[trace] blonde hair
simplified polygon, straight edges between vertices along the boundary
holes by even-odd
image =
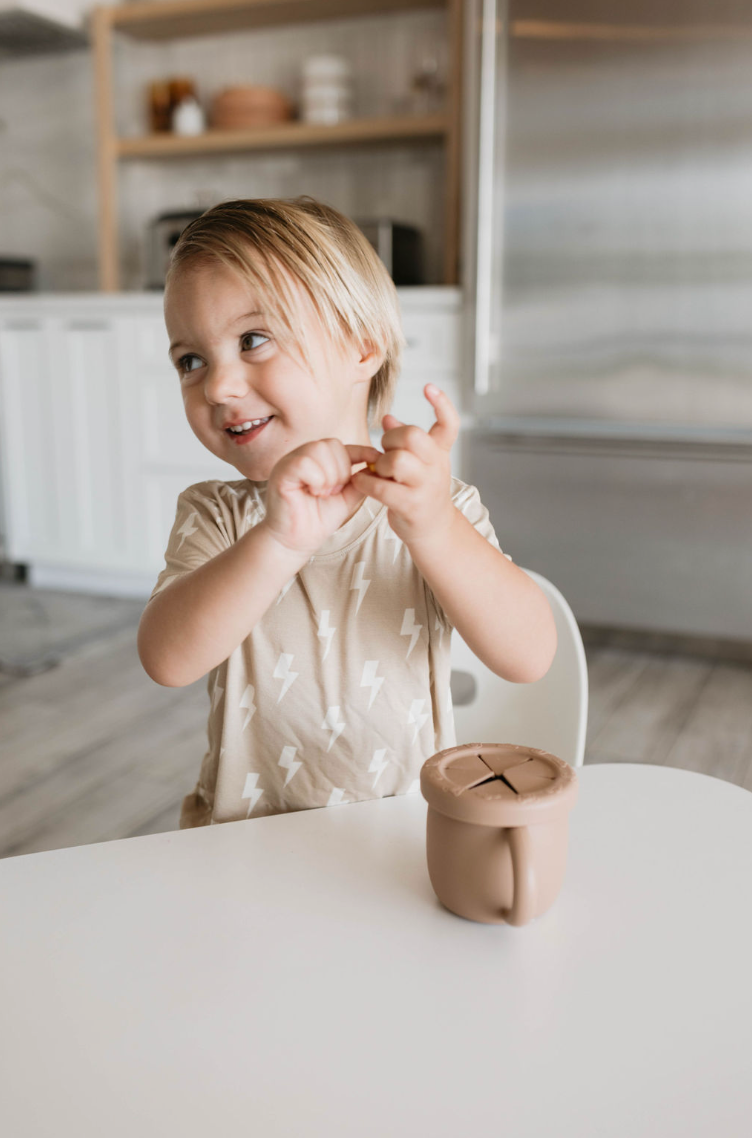
[[[165,286],[182,267],[206,261],[219,262],[239,274],[251,287],[262,308],[275,322],[283,347],[297,346],[309,368],[311,364],[303,322],[294,327],[299,305],[286,273],[301,283],[331,341],[343,347],[352,339],[360,348],[368,345],[384,353],[383,361],[371,380],[368,399],[368,427],[375,427],[391,405],[405,343],[396,289],[381,259],[357,226],[342,213],[306,195],[289,200],[269,198],[229,200],[211,208],[184,229],[172,252]]]

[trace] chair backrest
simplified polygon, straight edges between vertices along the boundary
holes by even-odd
[[[549,670],[543,678],[532,684],[516,684],[503,680],[488,669],[471,651],[455,630],[452,634],[451,658],[454,717],[457,742],[502,742],[523,744],[549,751],[577,767],[583,764],[588,708],[588,680],[586,659],[581,635],[570,606],[556,587],[536,572],[525,570],[543,591],[552,608],[558,636],[557,651]]]

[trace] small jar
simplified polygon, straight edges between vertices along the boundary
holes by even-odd
[[[156,81],[149,84],[148,104],[150,128],[152,132],[168,132],[171,128],[171,120],[172,106],[169,85],[168,81]]]
[[[194,96],[190,95],[182,99],[173,110],[172,119],[172,127],[173,133],[183,136],[194,136],[203,133],[206,128],[206,122],[204,112],[197,100]]]

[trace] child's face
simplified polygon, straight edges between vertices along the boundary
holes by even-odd
[[[301,285],[294,281],[307,334],[312,371],[297,357],[283,351],[248,287],[225,266],[210,264],[183,267],[170,282],[165,297],[165,320],[171,344],[171,358],[178,371],[188,421],[196,436],[213,454],[236,467],[245,478],[264,482],[279,459],[304,443],[324,438],[368,445],[367,403],[370,380],[382,362],[380,354],[352,345],[343,350],[329,342]],[[238,435],[227,428],[266,418],[267,422]]]

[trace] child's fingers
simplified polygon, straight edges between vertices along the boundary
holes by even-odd
[[[458,437],[460,424],[459,414],[448,396],[433,384],[427,384],[424,388],[424,393],[431,404],[436,415],[436,421],[427,434],[443,449],[449,451]]]
[[[352,464],[367,461],[374,461],[382,452],[372,446],[360,444],[345,444],[345,448],[350,457]]]
[[[325,491],[330,480],[327,474],[318,461],[309,454],[301,454],[296,456],[295,460],[286,465],[280,479],[279,488],[282,493],[286,489],[294,490],[305,489],[314,496],[319,496]]]
[[[421,484],[425,476],[426,466],[415,454],[405,449],[390,450],[379,458],[375,463],[368,466],[369,471],[383,478],[392,480],[401,484],[411,486],[417,486]]]
[[[412,493],[407,487],[388,478],[384,478],[370,472],[367,468],[355,473],[352,478],[353,484],[360,493],[373,498],[390,508],[397,510],[405,506],[405,494]]]
[[[398,425],[387,429],[382,439],[382,443],[385,453],[395,450],[406,450],[413,454],[425,464],[429,464],[435,460],[435,447],[426,431],[416,425],[398,423]]]

